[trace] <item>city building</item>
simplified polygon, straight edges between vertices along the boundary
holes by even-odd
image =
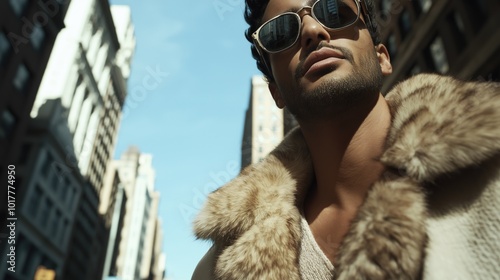
[[[163,240],[156,240],[157,236],[158,209],[160,200],[160,193],[154,190],[151,194],[151,202],[147,224],[146,232],[146,236],[144,239],[144,248],[143,253],[144,255],[140,270],[140,279],[146,280],[150,278],[156,255],[155,246],[157,241],[161,242]]]
[[[8,1],[0,1],[0,128],[0,174],[6,174],[8,165],[17,165],[29,120],[29,115],[57,35],[64,26],[63,20],[70,1],[59,1],[53,0],[45,1],[10,0]],[[0,216],[2,228],[6,220],[3,206],[0,210]],[[6,201],[6,193],[2,192],[0,196],[1,201]]]
[[[146,154],[141,154],[137,147],[131,147],[121,155],[120,159],[113,161],[119,173],[121,183],[128,198],[126,204],[124,222],[121,232],[121,240],[119,248],[118,256],[116,260],[116,274],[111,276],[116,276],[118,279],[125,280],[148,279],[151,262],[154,247],[151,242],[155,240],[155,224],[150,221],[156,221],[158,210],[159,195],[154,189],[155,171],[152,165],[152,155]]]
[[[163,237],[162,222],[160,218],[156,217],[155,227],[155,231],[153,247],[151,263],[151,267],[149,269],[149,277],[144,279],[151,280],[163,280],[165,275],[166,263],[166,257],[164,252],[163,254]]]
[[[491,80],[500,81],[500,25],[500,2],[496,0],[478,0],[474,1],[464,0],[420,0],[416,1],[404,0],[375,0],[381,12],[376,22],[380,25],[382,42],[387,46],[393,67],[393,74],[385,78],[382,92],[386,92],[396,83],[412,75],[423,72],[435,72],[454,76],[466,80]]]
[[[59,36],[54,47],[54,53],[51,57],[50,61],[32,110],[31,117],[36,118],[37,108],[49,99],[61,98],[63,105],[70,109],[68,115],[68,125],[73,135],[73,144],[77,162],[83,176],[87,178],[99,193],[107,164],[113,152],[121,116],[121,112],[127,93],[126,84],[130,71],[131,56],[135,47],[135,40],[129,12],[127,18],[121,15],[116,17],[120,24],[118,30],[114,22],[114,18],[107,0],[79,1],[75,0],[70,6],[65,20],[66,28]],[[126,7],[120,6],[119,9],[131,11]]]
[[[135,46],[135,41],[129,12],[128,19],[120,16],[120,38],[117,32],[108,0],[73,0],[68,8],[64,20],[65,27],[58,35],[32,107],[27,131],[21,142],[22,146],[17,169],[19,190],[17,200],[19,208],[18,251],[22,273],[7,273],[7,269],[0,270],[0,280],[5,275],[5,279],[30,279],[47,269],[54,272],[57,279],[88,280],[101,279],[106,259],[107,243],[112,225],[112,216],[116,202],[119,198],[119,182],[109,194],[111,203],[106,214],[100,215],[98,210],[104,177],[113,152],[122,110],[126,95],[126,82],[130,72],[130,62]],[[36,1],[45,5],[54,1]],[[0,268],[6,267],[3,261]],[[4,254],[0,259],[6,259]],[[28,1],[15,1],[21,3]]]
[[[108,235],[106,255],[103,268],[102,280],[106,280],[109,275],[117,275],[117,269],[116,265],[119,251],[119,246],[122,240],[121,235],[121,231],[124,225],[127,197],[124,189],[120,181],[118,172],[116,162],[112,161],[108,166],[100,196],[99,214],[104,218],[106,228],[109,229]]]
[[[75,222],[75,217],[79,207],[79,201],[86,183],[78,168],[71,164],[74,155],[69,151],[64,149],[66,141],[71,140],[71,134],[63,117],[68,110],[62,106],[60,100],[51,100],[40,107],[38,118],[29,122],[29,132],[23,141],[24,149],[17,169],[17,182],[23,192],[18,193],[16,212],[18,221],[16,229],[16,272],[12,273],[7,270],[6,254],[2,253],[0,257],[0,279],[32,280],[40,265],[55,272],[56,275],[62,275],[67,254],[70,247],[72,232]]]
[[[266,82],[262,76],[253,76],[251,80],[251,85],[248,109],[246,110],[242,147],[242,158],[241,167],[242,169],[250,164],[258,162],[264,158],[270,151],[280,143],[283,138],[284,132],[283,111],[276,106]]]
[[[245,119],[242,143],[242,148],[241,152],[242,156],[241,169],[253,163],[259,162],[261,160],[280,143],[283,138],[297,123],[294,117],[286,108],[282,110],[276,106],[275,102],[268,88],[268,85],[262,76],[253,76],[251,82],[250,96],[248,108],[245,115]]]

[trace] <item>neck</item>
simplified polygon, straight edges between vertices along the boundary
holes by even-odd
[[[316,187],[311,189],[308,199],[320,208],[333,207],[343,211],[356,211],[363,201],[370,187],[379,177],[383,171],[384,167],[378,160],[383,151],[384,144],[391,118],[388,106],[384,98],[380,94],[377,100],[363,108],[349,112],[350,114],[338,119],[311,123],[299,121],[303,133],[311,153],[317,183]]]

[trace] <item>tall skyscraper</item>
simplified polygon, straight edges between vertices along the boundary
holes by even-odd
[[[118,167],[115,161],[111,161],[108,165],[103,186],[101,190],[100,197],[99,213],[104,217],[106,228],[110,230],[107,232],[108,239],[106,253],[106,255],[103,266],[103,280],[107,279],[109,275],[117,275],[117,260],[119,252],[119,247],[122,241],[122,237],[121,232],[124,225],[127,201],[127,197],[123,186],[119,178]]]
[[[122,108],[126,95],[126,79],[130,72],[130,60],[135,42],[130,22],[123,29],[124,48],[122,53],[120,43],[109,4],[107,0],[73,0],[69,6],[64,22],[66,27],[57,38],[32,108],[28,131],[22,142],[23,146],[18,171],[20,192],[18,198],[20,225],[17,232],[18,273],[4,276],[31,280],[36,270],[42,266],[54,272],[58,279],[100,279],[104,265],[108,228],[111,224],[105,222],[105,217],[98,214],[99,196],[108,163],[113,152]],[[0,279],[6,271],[3,261],[0,265]]]
[[[153,249],[152,243],[154,239],[156,229],[154,225],[151,221],[156,221],[158,210],[159,194],[154,190],[155,172],[152,165],[152,156],[148,154],[141,154],[139,150],[134,147],[130,147],[119,159],[113,162],[117,167],[125,193],[128,198],[126,205],[124,224],[121,230],[121,241],[118,256],[116,262],[117,271],[115,276],[122,280],[130,280],[143,279],[149,276],[148,270],[151,265],[151,261]],[[143,269],[144,265],[148,269]]]
[[[64,2],[55,0],[43,1],[10,0],[8,1],[0,1],[0,174],[7,174],[7,165],[17,165],[18,163],[29,120],[29,115],[57,35],[64,26],[63,20],[67,10],[70,0]],[[0,225],[5,229],[5,208],[0,206]],[[1,192],[0,197],[1,201],[7,201],[6,192]],[[0,243],[0,248],[4,247]]]
[[[265,80],[260,76],[253,76],[251,82],[250,96],[248,108],[246,112],[242,145],[242,158],[241,167],[242,169],[250,164],[258,162],[270,152],[275,147],[280,143],[284,135],[284,112],[276,106]]]

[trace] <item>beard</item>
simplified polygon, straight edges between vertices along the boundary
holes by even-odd
[[[324,120],[334,118],[339,116],[346,112],[352,111],[360,106],[365,107],[375,102],[382,86],[382,74],[375,51],[367,53],[361,57],[359,65],[355,63],[352,53],[347,49],[339,47],[333,47],[342,52],[346,60],[350,62],[353,66],[353,70],[347,75],[343,77],[335,77],[335,75],[330,75],[312,90],[307,91],[299,83],[298,94],[289,94],[285,100],[288,108],[297,120],[304,121]],[[299,81],[301,76],[302,62],[297,69],[295,75],[295,81]],[[335,69],[327,69],[330,72]]]

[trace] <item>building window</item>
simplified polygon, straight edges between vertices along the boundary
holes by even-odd
[[[55,270],[57,269],[57,265],[48,257],[47,256],[43,256],[41,262],[41,266],[45,267],[45,269]]]
[[[410,70],[409,75],[410,76],[411,76],[421,73],[422,71],[421,67],[417,64],[415,64],[415,66],[414,64]]]
[[[44,200],[44,202],[41,209],[40,210],[40,214],[37,220],[44,230],[47,227],[51,212],[52,208],[52,204],[50,200],[46,197]]]
[[[29,81],[30,74],[28,69],[27,68],[24,64],[20,64],[15,75],[13,82],[14,87],[20,92],[24,92],[27,87],[27,85]]]
[[[444,43],[441,37],[437,36],[431,44],[430,47],[430,51],[434,65],[436,70],[441,73],[445,73],[449,70],[449,66],[446,52],[445,48]]]
[[[68,226],[68,220],[64,219],[63,218],[62,226],[59,228],[57,238],[58,236],[58,240],[61,240],[63,243],[65,236],[66,238],[66,234]]]
[[[18,254],[17,258],[18,262],[18,267],[16,268],[20,270],[18,271],[23,271],[24,267],[24,264],[29,256],[28,256],[30,244],[28,240],[21,233],[17,238],[16,243],[18,244],[16,247],[16,254]]]
[[[411,28],[411,21],[410,14],[408,10],[404,10],[401,15],[400,19],[399,20],[400,30],[401,38],[405,38]]]
[[[49,151],[47,150],[46,149],[45,156],[44,161],[43,161],[41,169],[42,176],[46,176],[49,177],[50,168],[54,160]]]
[[[29,203],[27,204],[29,216],[35,220],[36,220],[38,211],[39,209],[40,202],[42,199],[42,191],[40,187],[41,186],[36,185],[30,197]]]
[[[7,38],[4,33],[5,32],[0,32],[0,66],[2,66],[6,63],[10,50],[9,42]]]
[[[55,210],[54,215],[53,213],[52,220],[50,226],[50,235],[54,237],[57,236],[58,231],[60,226],[61,217],[62,215],[60,211],[59,210]]]
[[[74,204],[75,196],[76,196],[76,192],[74,188],[70,185],[66,186],[67,190],[67,196],[65,197],[67,205],[68,206],[70,206]]]
[[[31,43],[35,49],[36,50],[38,51],[41,50],[45,39],[45,32],[43,28],[43,27],[38,24],[35,24],[32,32],[30,38]]]
[[[392,32],[388,38],[388,44],[387,42],[388,47],[388,50],[391,58],[393,59],[396,57],[397,51],[397,44],[395,35]]]
[[[484,2],[482,1],[477,0],[475,1],[463,1],[466,10],[467,16],[467,17],[470,21],[474,30],[474,31],[478,31],[482,26],[488,18],[488,11],[486,6]]]
[[[16,117],[13,114],[9,109],[5,109],[2,113],[0,121],[0,139],[4,138],[8,138],[12,133],[15,128],[16,121]]]
[[[23,14],[28,2],[28,0],[9,0],[9,3],[11,7],[17,16],[21,16]]]
[[[25,275],[29,277],[33,277],[34,273],[35,275],[36,268],[38,265],[40,254],[36,247],[32,245],[30,245],[28,253],[29,251],[27,259],[26,257],[26,262],[24,267],[20,272]]]
[[[432,0],[418,0],[418,1],[420,5],[421,10],[424,12],[426,12],[431,8],[432,4]]]
[[[381,14],[384,18],[384,19],[388,17],[389,13],[391,12],[392,2],[391,0],[382,0],[380,4],[380,8]]]
[[[19,158],[19,163],[23,164],[28,162],[28,161],[30,154],[32,145],[28,143],[26,143],[22,146]]]
[[[466,44],[466,32],[464,22],[462,17],[460,13],[456,11],[454,11],[448,15],[447,20],[451,30],[451,34],[454,41],[454,45],[459,52],[460,52],[465,48]]]
[[[61,180],[62,182],[64,176],[61,171],[62,171],[58,165],[57,164],[50,170],[53,170],[50,175],[48,181],[54,193],[57,193],[60,186]]]

